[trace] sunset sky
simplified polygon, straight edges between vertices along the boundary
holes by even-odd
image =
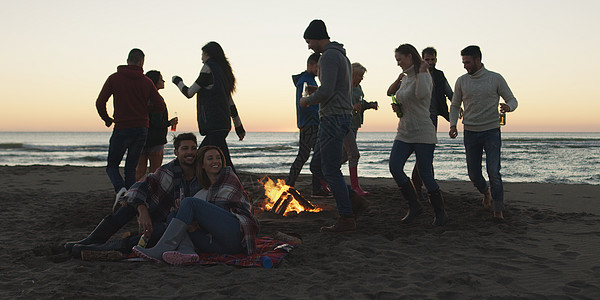
[[[519,109],[509,115],[504,131],[600,131],[600,74],[599,1],[379,1],[217,1],[104,1],[5,1],[0,12],[2,71],[0,75],[0,131],[109,131],[95,110],[95,101],[106,78],[124,63],[130,48],[141,48],[146,54],[144,70],[159,69],[167,81],[165,89],[160,91],[166,101],[170,114],[177,112],[180,119],[179,131],[197,131],[195,99],[186,99],[169,80],[174,75],[180,75],[188,86],[197,78],[201,67],[201,47],[209,41],[219,41],[229,58],[238,82],[238,90],[234,97],[246,131],[296,131],[294,89],[290,75],[304,71],[310,52],[301,34],[312,19],[323,19],[331,39],[344,44],[351,62],[360,62],[368,69],[362,85],[367,100],[379,102],[380,110],[366,112],[362,131],[396,131],[397,119],[389,106],[390,100],[384,92],[401,70],[394,60],[394,48],[403,43],[411,43],[419,50],[432,45],[438,50],[438,68],[444,71],[452,87],[457,77],[465,73],[461,63],[460,50],[474,43],[482,48],[484,66],[503,75],[519,102]],[[448,123],[440,119],[439,131],[448,131]],[[112,113],[112,99],[107,105]]]

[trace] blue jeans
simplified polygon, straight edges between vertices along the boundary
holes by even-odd
[[[111,219],[114,225],[120,228],[124,226],[129,223],[129,221],[135,217],[137,213],[137,211],[133,206],[127,205],[119,208],[116,212],[111,215]],[[147,247],[151,247],[156,244],[163,234],[167,226],[163,219],[160,220],[155,217],[157,216],[152,214],[150,215],[153,225],[153,232],[149,240]],[[129,238],[134,243],[133,247],[139,241],[140,235],[137,235]]]
[[[411,180],[405,173],[404,168],[406,162],[412,153],[414,152],[416,156],[416,164],[421,178],[425,186],[430,193],[440,189],[433,175],[433,155],[435,147],[435,144],[414,143],[406,143],[399,140],[395,140],[390,154],[389,167],[391,173],[398,186],[402,186]]]
[[[297,178],[300,173],[303,166],[310,157],[310,151],[314,149],[318,138],[318,125],[310,125],[300,128],[299,147],[298,153],[294,161],[291,166],[289,174],[286,180],[287,185],[294,186]]]
[[[352,217],[353,213],[349,195],[351,189],[346,183],[341,170],[341,165],[343,142],[344,138],[350,130],[351,119],[351,115],[334,115],[330,116],[322,117],[319,126],[318,140],[316,144],[310,166],[311,172],[320,179],[324,179],[327,183],[336,201],[338,211],[340,216]],[[313,183],[313,191],[315,188],[315,183]]]
[[[201,228],[189,234],[196,248],[200,249],[200,252],[234,254],[247,252],[242,243],[243,235],[238,218],[232,213],[218,206],[198,198],[190,197],[183,199],[177,213],[176,218],[184,222],[189,225],[192,221],[196,221]]]
[[[227,166],[230,166],[233,170],[235,174],[236,172],[231,159],[230,154],[226,141],[229,132],[224,130],[222,131],[218,131],[207,133],[200,145],[199,148],[209,145],[216,146],[223,152]]]
[[[136,128],[114,129],[109,142],[109,150],[108,154],[106,172],[114,188],[115,192],[117,192],[124,187],[128,190],[136,181],[136,169],[141,152],[145,144],[148,128],[141,127]],[[124,180],[119,171],[119,166],[125,154],[127,152],[124,172],[125,178]]]
[[[504,200],[503,185],[500,172],[501,166],[500,160],[501,154],[501,133],[499,128],[489,130],[480,132],[468,131],[464,130],[464,142],[468,173],[470,179],[476,188],[483,194],[487,193],[488,185],[482,174],[482,160],[483,150],[486,154],[486,166],[491,188],[491,193],[493,200],[493,207],[494,211],[500,211],[504,210]]]

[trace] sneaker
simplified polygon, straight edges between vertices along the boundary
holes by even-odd
[[[323,189],[321,188],[317,190],[313,190],[312,195],[312,197],[332,197],[332,195],[329,191],[329,193]]]
[[[116,195],[114,205],[113,203],[112,211],[114,212],[116,211],[122,197],[127,193],[127,189],[124,187],[122,187]]]
[[[356,219],[351,217],[339,217],[335,224],[331,226],[323,227],[321,227],[321,232],[340,232],[355,231],[356,229]]]

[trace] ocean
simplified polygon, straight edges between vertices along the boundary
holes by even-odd
[[[525,182],[600,185],[600,133],[518,133],[502,132],[502,175],[505,182]],[[15,166],[40,165],[64,166],[65,165],[98,167],[105,166],[111,132],[0,132],[0,165]],[[228,140],[233,162],[238,170],[265,174],[288,173],[297,152],[298,140],[298,133],[265,132],[249,132],[243,142],[239,141],[234,133],[229,134]],[[394,131],[377,133],[359,131],[357,141],[361,156],[359,163],[359,177],[391,177],[388,167],[389,155],[395,135]],[[447,133],[440,131],[434,159],[435,179],[468,181],[462,135],[455,139],[450,139]],[[172,144],[166,144],[164,162],[174,159]],[[411,172],[414,162],[414,154],[406,165],[406,173]],[[310,174],[307,163],[303,169],[301,174]],[[348,168],[345,164],[342,168],[343,175],[348,175]]]

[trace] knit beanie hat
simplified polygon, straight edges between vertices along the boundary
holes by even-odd
[[[322,20],[316,19],[312,21],[306,29],[304,33],[304,39],[312,39],[317,40],[326,39],[330,39],[327,32],[325,24]]]

